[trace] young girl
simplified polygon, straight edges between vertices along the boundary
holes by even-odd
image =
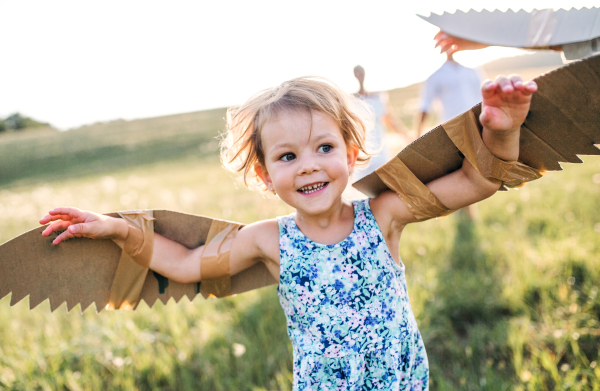
[[[399,257],[399,240],[404,227],[417,220],[395,193],[388,191],[375,198],[351,203],[341,197],[358,160],[368,159],[364,147],[366,122],[359,112],[356,100],[325,80],[316,78],[298,78],[255,95],[240,107],[230,110],[222,158],[225,165],[243,173],[247,184],[271,191],[297,210],[291,215],[254,223],[241,229],[231,242],[229,274],[233,275],[261,261],[279,282],[278,293],[287,318],[287,325],[294,351],[294,390],[428,390],[428,364],[424,346],[409,303],[403,265]],[[514,161],[519,155],[519,128],[528,111],[532,93],[538,88],[534,82],[523,83],[518,76],[496,78],[483,84],[482,137],[488,149],[499,159]],[[55,221],[44,230],[43,235],[66,229],[52,243],[57,244],[71,237],[108,238],[122,244],[132,232],[126,221],[72,208],[53,209],[39,223]],[[426,185],[447,209],[455,210],[491,196],[500,186],[485,179],[465,160],[461,168]],[[154,233],[154,247],[148,267],[173,280],[185,283],[200,281],[203,246],[192,250]]]

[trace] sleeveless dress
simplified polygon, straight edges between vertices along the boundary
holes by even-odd
[[[280,238],[280,282],[278,288],[279,299],[286,315],[288,332],[293,346],[294,371],[293,390],[427,390],[429,370],[424,345],[409,303],[403,265],[397,265],[392,258],[367,200],[353,201],[355,218],[353,231],[346,239],[334,245],[322,245],[309,239],[297,228],[293,215],[278,217]]]

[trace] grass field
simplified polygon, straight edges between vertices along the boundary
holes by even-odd
[[[411,302],[427,347],[431,368],[432,390],[600,390],[600,206],[600,158],[584,156],[584,165],[566,165],[564,172],[550,174],[520,190],[500,193],[478,205],[479,218],[472,223],[456,215],[407,227],[399,250],[406,267]],[[94,309],[66,311],[64,305],[51,314],[47,302],[30,311],[26,299],[10,308],[10,297],[0,298],[0,390],[96,390],[100,389],[181,390],[291,390],[291,350],[274,286],[231,298],[205,301],[200,298],[148,308],[145,304],[133,312],[120,311],[95,313]],[[56,205],[72,205],[101,212],[138,208],[166,208],[247,223],[292,212],[290,208],[278,200],[250,192],[219,166],[215,137],[223,125],[224,109],[154,119],[101,124],[64,133],[16,133],[0,136],[0,243],[36,226],[39,218]],[[419,86],[390,92],[397,114],[408,122]]]

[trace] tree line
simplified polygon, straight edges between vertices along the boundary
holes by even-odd
[[[0,132],[9,131],[20,131],[29,128],[39,127],[46,126],[50,126],[49,124],[37,121],[29,117],[24,116],[17,112],[8,116],[4,119],[0,118]]]

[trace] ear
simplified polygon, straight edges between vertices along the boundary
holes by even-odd
[[[268,190],[272,192],[274,190],[272,182],[267,170],[266,169],[262,164],[258,163],[253,167],[255,172],[265,185],[266,186]]]
[[[354,170],[355,166],[358,156],[359,152],[359,148],[356,144],[352,143],[347,147],[347,161],[349,173],[352,174]]]

